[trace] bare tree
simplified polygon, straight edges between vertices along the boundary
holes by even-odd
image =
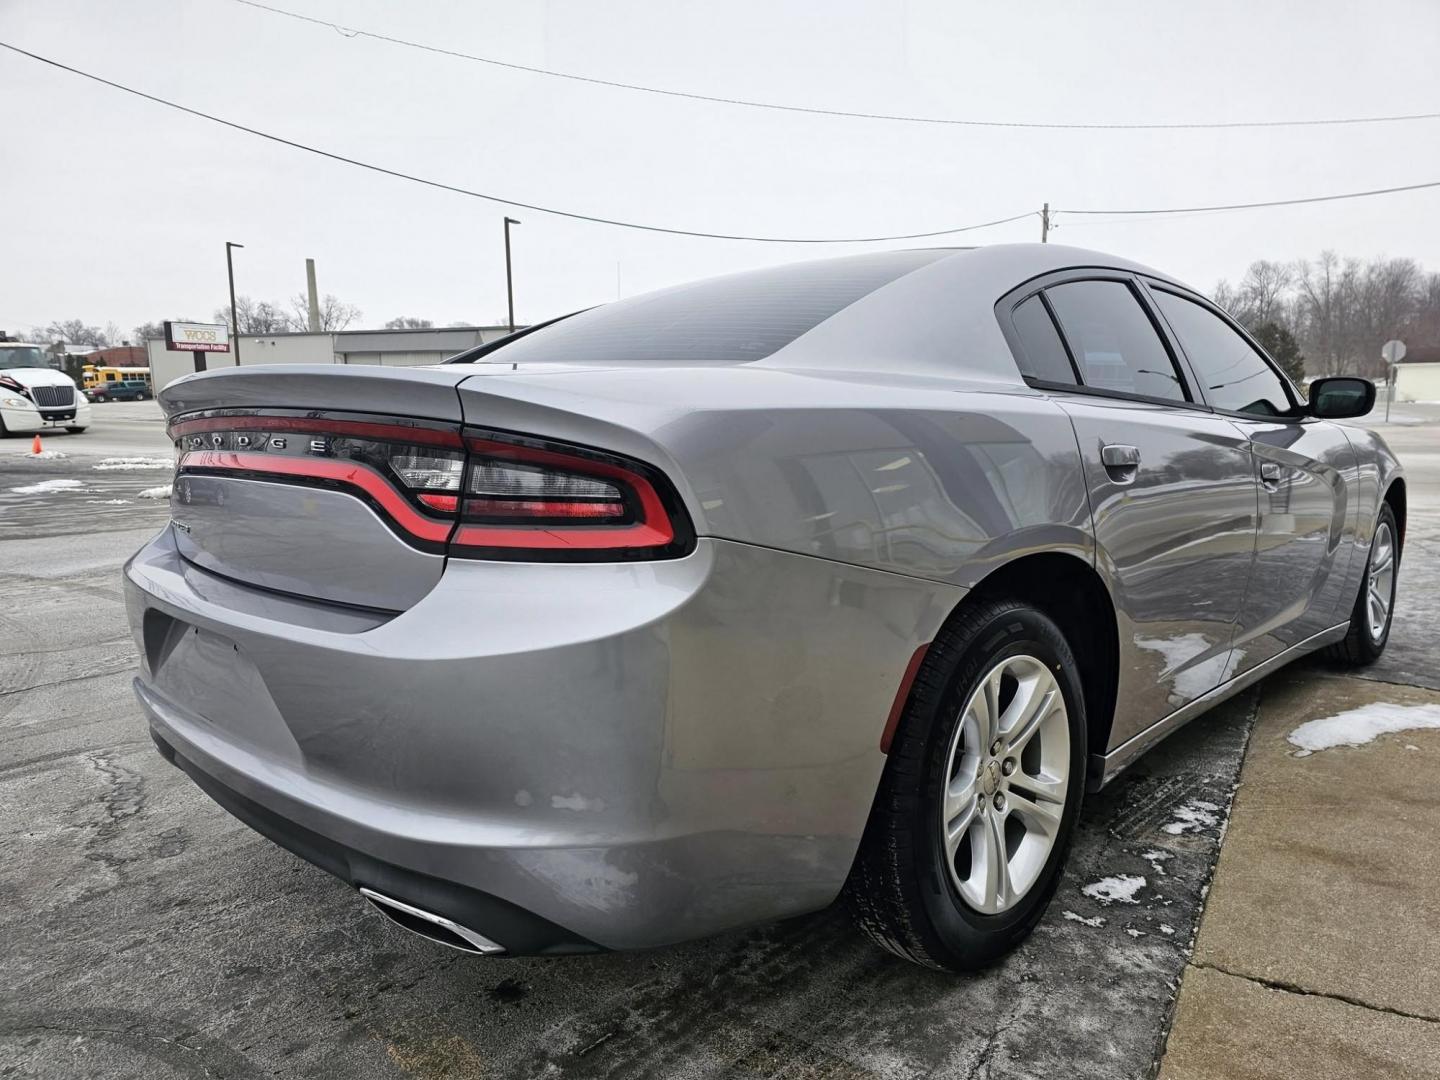
[[[1227,280],[1223,279],[1216,284],[1212,291],[1211,298],[1216,305],[1238,318],[1237,312],[1240,302],[1240,298],[1236,289]]]
[[[283,311],[279,306],[266,301],[255,301],[246,295],[236,298],[235,310],[237,326],[231,324],[231,313],[228,306],[216,309],[213,317],[215,322],[222,322],[231,328],[231,333],[254,335],[282,333],[296,329],[292,317]]]
[[[326,294],[319,304],[320,331],[336,331],[344,329],[361,316],[359,307],[341,301],[332,294]],[[291,320],[297,330],[309,330],[309,304],[306,294],[300,293],[292,298],[291,305],[294,313]]]
[[[1251,264],[1239,286],[1239,306],[1244,314],[1242,319],[1248,327],[1266,323],[1279,322],[1294,273],[1290,266],[1266,260],[1260,260]]]
[[[48,343],[59,343],[81,347],[105,347],[111,343],[106,331],[78,319],[52,322],[49,326],[33,328],[32,335],[36,340]]]
[[[1346,326],[1344,271],[1341,261],[1333,250],[1325,250],[1314,264],[1304,259],[1296,265],[1295,269],[1301,297],[1302,339],[1307,354],[1319,365],[1321,375],[1334,375],[1344,373],[1347,361]]]
[[[431,328],[435,325],[432,320],[412,317],[398,317],[387,321],[384,325],[384,329],[414,329]]]
[[[137,325],[132,331],[134,344],[143,346],[147,340],[163,338],[164,334],[163,323],[147,322]]]

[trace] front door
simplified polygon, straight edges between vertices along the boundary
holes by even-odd
[[[1149,291],[1187,358],[1207,402],[1251,442],[1259,494],[1259,522],[1252,584],[1237,620],[1235,668],[1242,672],[1347,619],[1353,596],[1343,596],[1353,546],[1354,510],[1347,493],[1356,471],[1356,456],[1342,427],[1307,417],[1292,386],[1244,334],[1204,301],[1156,282]]]

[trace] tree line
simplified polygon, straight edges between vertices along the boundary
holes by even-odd
[[[143,346],[146,340],[164,338],[163,322],[157,321],[141,323],[126,335],[114,321],[103,327],[80,319],[68,319],[30,328],[26,339],[41,345],[57,344],[79,348],[100,348],[123,345]],[[247,296],[237,296],[235,314],[240,334],[257,335],[309,331],[309,303],[304,294],[296,294],[287,306],[268,301],[256,301]],[[327,332],[346,329],[363,315],[359,308],[328,294],[319,305],[320,329]],[[400,315],[385,322],[384,329],[423,329],[437,326],[429,319]],[[235,332],[228,303],[214,311],[211,321],[224,324]],[[441,324],[453,327],[471,327],[479,324],[469,320]],[[185,317],[172,321],[189,322],[201,321]]]
[[[1237,285],[1221,280],[1211,297],[1243,324],[1294,377],[1302,373],[1311,377],[1347,374],[1383,379],[1386,368],[1379,352],[1387,340],[1403,340],[1412,352],[1418,346],[1440,346],[1440,273],[1427,272],[1413,259],[1384,257],[1366,261],[1326,250],[1315,259],[1285,263],[1263,260],[1252,263]]]

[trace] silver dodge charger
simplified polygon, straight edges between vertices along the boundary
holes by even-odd
[[[732,275],[635,297],[533,327],[428,368],[269,366],[212,371],[175,381],[160,394],[177,455],[170,523],[125,566],[128,610],[143,664],[134,685],[161,753],[238,819],[347,882],[396,923],[436,941],[479,954],[556,954],[656,946],[844,903],[879,944],[919,964],[959,971],[994,962],[1036,926],[1055,890],[1082,801],[1167,734],[1281,665],[1323,646],[1343,664],[1374,661],[1388,638],[1406,521],[1406,482],[1381,438],[1342,421],[1370,411],[1375,387],[1359,378],[1316,379],[1305,398],[1245,331],[1203,297],[1163,274],[1107,255],[1057,245],[876,253]]]

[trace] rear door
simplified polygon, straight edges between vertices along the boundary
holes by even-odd
[[[1116,746],[1231,677],[1231,637],[1248,585],[1256,531],[1256,487],[1248,438],[1229,421],[1216,417],[1198,400],[1182,366],[1173,355],[1138,282],[1126,274],[1104,275],[1092,271],[1045,278],[1001,302],[1002,326],[1008,304],[1012,324],[1007,329],[1029,383],[1051,393],[1072,420],[1084,464],[1101,574],[1106,578],[1116,604],[1120,639],[1119,703],[1111,742]]]
[[[1250,339],[1217,309],[1197,296],[1161,283],[1149,283],[1149,291],[1189,363],[1207,403],[1250,440],[1259,488],[1259,524],[1253,582],[1237,621],[1235,666],[1241,672],[1348,618],[1348,599],[1341,596],[1353,544],[1342,543],[1355,524],[1348,489],[1355,475],[1356,456],[1342,427],[1303,415],[1297,391]]]

